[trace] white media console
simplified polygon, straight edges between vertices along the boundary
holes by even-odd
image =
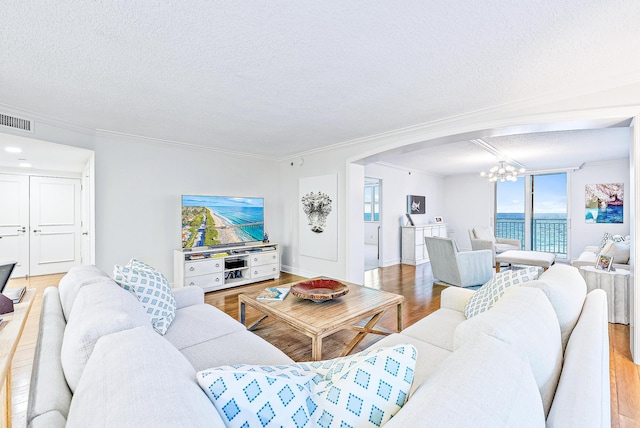
[[[219,290],[280,277],[280,270],[278,244],[268,243],[257,243],[238,246],[219,248],[184,250],[174,250],[174,287],[197,286],[203,288],[205,292]]]

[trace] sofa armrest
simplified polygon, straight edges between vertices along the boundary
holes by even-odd
[[[204,291],[202,288],[195,286],[188,286],[186,287],[173,289],[174,296],[176,303],[176,308],[178,309],[198,304],[204,304]]]
[[[475,292],[476,291],[458,287],[449,287],[442,291],[441,296],[440,307],[455,310],[460,312],[464,312],[465,307],[468,301]]]
[[[521,248],[522,242],[521,244],[521,240],[517,239],[501,238],[496,238],[496,242],[501,244],[505,244],[517,246],[519,248]]]

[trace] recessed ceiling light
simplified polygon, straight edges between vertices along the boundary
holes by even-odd
[[[6,151],[10,153],[21,153],[22,151],[23,150],[17,147],[6,147],[5,150]]]
[[[25,168],[29,168],[33,166],[29,163],[27,162],[23,162],[19,164],[19,167]]]

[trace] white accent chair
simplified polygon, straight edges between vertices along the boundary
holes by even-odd
[[[492,254],[490,250],[459,252],[456,243],[452,238],[432,237],[424,237],[429,257],[434,278],[440,282],[461,287],[467,287],[484,284],[492,278],[493,274]]]
[[[478,250],[489,249],[493,252],[492,262],[495,267],[495,256],[506,251],[513,250],[522,250],[521,241],[517,239],[496,238],[492,226],[487,226],[485,227],[469,229],[469,234],[472,250]]]

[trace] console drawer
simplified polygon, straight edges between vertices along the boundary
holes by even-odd
[[[224,286],[224,279],[223,274],[224,273],[220,272],[215,274],[209,274],[198,276],[194,276],[185,278],[185,286],[196,286],[207,289],[211,287]]]
[[[252,266],[250,270],[250,277],[253,278],[266,277],[270,277],[279,276],[279,266],[276,262],[275,264],[271,264],[256,266]]]
[[[257,253],[251,254],[250,259],[252,267],[274,263],[278,264],[278,253],[275,251],[271,251],[269,252]]]
[[[185,262],[185,277],[189,277],[213,273],[222,272],[224,264],[224,259],[207,259],[201,260],[191,261]]]

